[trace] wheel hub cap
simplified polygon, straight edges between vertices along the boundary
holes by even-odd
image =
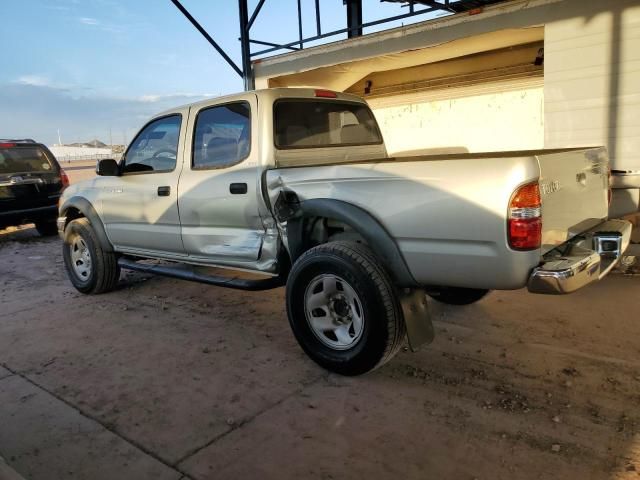
[[[70,247],[70,253],[72,266],[76,275],[83,280],[88,280],[91,270],[92,261],[88,246],[83,238],[78,235],[72,241]]]
[[[361,337],[364,325],[364,312],[359,297],[353,288],[343,278],[329,274],[321,274],[313,279],[309,284],[305,292],[305,313],[307,321],[314,335],[324,344],[334,349],[341,350],[351,348]]]

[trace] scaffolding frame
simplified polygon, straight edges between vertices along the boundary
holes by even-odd
[[[250,37],[250,31],[267,0],[260,0],[249,17],[248,0],[238,0],[241,54],[242,61],[241,66],[237,65],[182,4],[180,0],[170,0],[176,7],[202,35],[243,80],[245,90],[254,90],[254,78],[252,66],[252,58],[282,51],[296,51],[304,49],[306,44],[328,38],[346,34],[348,39],[363,36],[365,28],[439,11],[453,14],[466,12],[473,13],[478,13],[487,5],[503,2],[508,0],[381,0],[381,2],[396,3],[408,7],[407,13],[383,18],[363,23],[363,15],[362,0],[343,0],[343,4],[346,8],[346,27],[328,32],[323,32],[321,19],[320,0],[314,0],[315,26],[315,34],[306,38],[303,34],[302,0],[296,0],[297,12],[298,39],[287,43],[278,43],[262,39],[254,39]],[[267,48],[251,52],[251,45],[259,45]]]

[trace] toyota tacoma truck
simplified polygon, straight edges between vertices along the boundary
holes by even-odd
[[[120,161],[100,160],[95,178],[67,187],[60,201],[58,227],[63,239],[63,260],[71,282],[81,292],[94,295],[115,289],[122,268],[245,290],[262,290],[286,285],[286,303],[289,322],[298,343],[311,358],[325,368],[346,375],[362,374],[389,361],[407,338],[412,350],[434,338],[426,296],[451,304],[467,304],[481,299],[488,291],[526,288],[533,293],[565,295],[605,276],[616,263],[629,243],[631,228],[629,222],[608,219],[609,171],[606,149],[592,148],[398,157],[389,157],[374,116],[364,100],[353,95],[317,89],[268,89],[203,101],[166,111],[151,119],[134,138]],[[220,270],[241,272],[221,275]]]

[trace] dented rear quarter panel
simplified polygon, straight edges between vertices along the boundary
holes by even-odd
[[[299,168],[278,168],[267,172],[267,188],[272,206],[283,189],[293,190],[301,201],[314,198],[331,198],[351,203],[365,209],[383,225],[395,240],[414,278],[423,285],[440,285],[496,289],[516,289],[524,286],[530,272],[540,261],[541,250],[522,252],[512,251],[507,244],[507,209],[511,195],[518,186],[538,179],[540,174],[538,162],[534,155],[507,157],[501,155],[496,158],[452,158],[414,159],[408,158],[348,164],[307,166]]]

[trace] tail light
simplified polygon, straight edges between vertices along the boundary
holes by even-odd
[[[515,250],[533,250],[541,247],[542,228],[541,207],[541,199],[538,181],[521,186],[511,197],[508,212],[508,236],[509,246]]]
[[[65,171],[61,167],[60,172],[60,176],[63,189],[69,186],[70,182],[69,178]]]

